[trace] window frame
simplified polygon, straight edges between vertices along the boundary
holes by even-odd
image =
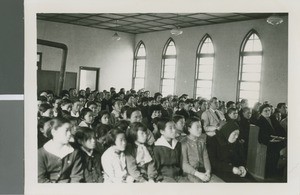
[[[253,29],[251,29],[246,35],[243,40],[240,47],[239,56],[238,76],[237,81],[237,87],[236,100],[237,102],[240,101],[241,97],[240,96],[241,88],[240,90],[241,84],[242,82],[253,83],[257,83],[259,84],[258,97],[257,101],[259,102],[261,101],[262,85],[263,77],[262,79],[263,73],[262,75],[263,71],[264,63],[263,65],[264,59],[264,48],[263,43],[261,38],[257,31]],[[260,79],[259,81],[256,81],[242,80],[243,67],[244,63],[243,65],[244,56],[261,56],[261,60]],[[249,40],[249,38],[254,34],[258,37],[262,47],[262,50],[260,51],[244,51],[246,45]]]
[[[144,80],[144,84],[143,88],[145,88],[146,72],[146,66],[147,54],[146,47],[143,41],[140,41],[137,45],[135,50],[134,55],[132,75],[132,84],[131,86],[133,90],[135,87],[135,80],[136,78],[141,79],[143,78]],[[144,59],[145,61],[145,66],[144,73],[144,77],[136,77],[137,62],[138,60],[142,60]],[[143,45],[145,50],[145,56],[137,56],[140,48],[141,46],[142,45]]]
[[[174,80],[174,87],[173,85],[174,90],[172,95],[174,95],[176,90],[176,84],[175,84],[177,72],[177,48],[175,42],[172,38],[169,38],[164,46],[162,54],[162,59],[160,75],[160,85],[159,89],[160,93],[164,93],[162,92],[163,84],[163,80]],[[165,60],[167,59],[175,59],[175,72],[174,79],[170,78],[164,78],[165,64]],[[175,47],[176,55],[166,55],[166,52],[171,42],[173,42]]]
[[[196,61],[195,68],[194,85],[194,95],[193,93],[194,98],[197,98],[197,81],[201,80],[206,81],[211,81],[212,85],[211,86],[211,96],[212,98],[212,93],[214,85],[214,79],[215,67],[215,63],[216,49],[215,49],[213,41],[211,37],[207,32],[202,38],[199,43],[196,52]],[[211,80],[205,79],[198,79],[199,75],[200,62],[200,58],[204,58],[202,57],[213,57],[213,62],[212,66],[213,66],[212,74],[212,78]],[[201,51],[204,44],[207,38],[209,38],[211,41],[214,51],[214,53],[212,54],[201,54]]]

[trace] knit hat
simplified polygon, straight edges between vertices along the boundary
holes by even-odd
[[[226,139],[227,141],[229,137],[232,132],[236,130],[239,130],[239,127],[236,122],[232,120],[233,121],[229,121],[220,129],[220,133],[222,133],[222,134]]]

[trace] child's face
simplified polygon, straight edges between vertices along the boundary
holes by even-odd
[[[161,110],[154,110],[151,116],[151,118],[161,117],[162,113],[161,114]]]
[[[101,121],[102,124],[108,124],[109,122],[109,116],[106,114],[102,116]]]
[[[61,106],[61,109],[69,112],[72,110],[72,104],[70,103],[71,104],[66,104]]]
[[[236,120],[238,117],[238,112],[236,111],[234,111],[229,114],[228,115],[231,119]]]
[[[82,145],[85,149],[90,150],[94,149],[96,146],[96,141],[94,137],[92,137],[87,140],[82,142]]]
[[[79,112],[82,106],[81,102],[75,102],[73,105],[72,109],[74,113],[75,111],[75,113]]]
[[[145,130],[144,132],[142,128],[138,128],[140,129],[137,131],[137,140],[136,141],[142,144],[144,144],[145,143],[147,139],[147,134]]]
[[[138,122],[142,122],[142,115],[140,111],[135,111],[131,114],[130,121],[131,123]]]
[[[93,122],[94,116],[92,112],[86,112],[88,113],[84,116],[84,120],[87,124],[91,124]]]
[[[115,144],[116,148],[116,149],[120,151],[124,151],[126,147],[127,142],[126,141],[125,134],[123,133],[119,134],[116,136]]]
[[[195,122],[193,122],[191,126],[191,127],[188,128],[188,130],[192,136],[199,137],[201,136],[202,131],[201,122],[199,121]]]
[[[38,100],[37,103],[38,109],[42,103],[42,101]]]
[[[52,130],[53,140],[54,140],[59,143],[62,144],[67,144],[69,141],[71,137],[71,124],[69,123],[64,123],[64,124],[55,130],[55,129]]]
[[[91,104],[88,108],[92,110],[94,114],[95,113],[96,115],[97,111],[97,105],[92,104],[92,106]]]
[[[175,127],[177,130],[183,131],[185,123],[185,119],[183,118],[180,119],[176,122]]]
[[[243,115],[246,119],[250,119],[252,115],[252,111],[250,109],[246,110],[244,113],[243,111]]]
[[[170,121],[171,122],[167,122],[165,129],[160,131],[163,136],[167,139],[175,139],[176,133],[175,125],[174,122]]]
[[[123,107],[123,102],[122,101],[119,101],[115,102],[115,103],[113,107],[114,110],[118,112],[121,112],[121,110]]]

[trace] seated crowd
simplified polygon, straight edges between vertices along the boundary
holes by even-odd
[[[214,97],[209,100],[203,98],[191,99],[186,93],[179,97],[171,95],[164,97],[158,92],[151,96],[149,91],[140,90],[136,93],[135,89],[125,92],[124,87],[117,93],[113,87],[108,91],[99,92],[88,89],[77,92],[77,89],[64,90],[58,97],[50,90],[39,93],[38,101],[38,182],[42,183],[47,182],[57,183],[64,182],[75,182],[98,183],[105,182],[120,183],[145,182],[256,182],[255,178],[248,172],[246,164],[247,158],[250,124],[255,124],[260,128],[258,142],[267,146],[266,169],[266,177],[276,177],[284,181],[286,177],[287,115],[287,105],[280,102],[275,110],[268,102],[258,103],[252,109],[248,107],[248,102],[245,98],[239,102],[229,101],[225,103]]]

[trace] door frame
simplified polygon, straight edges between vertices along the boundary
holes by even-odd
[[[78,84],[78,90],[81,90],[80,87],[81,74],[81,70],[85,70],[96,71],[96,89],[94,90],[99,90],[99,82],[100,68],[90,67],[80,66],[79,69],[79,75],[78,79],[79,77]]]

